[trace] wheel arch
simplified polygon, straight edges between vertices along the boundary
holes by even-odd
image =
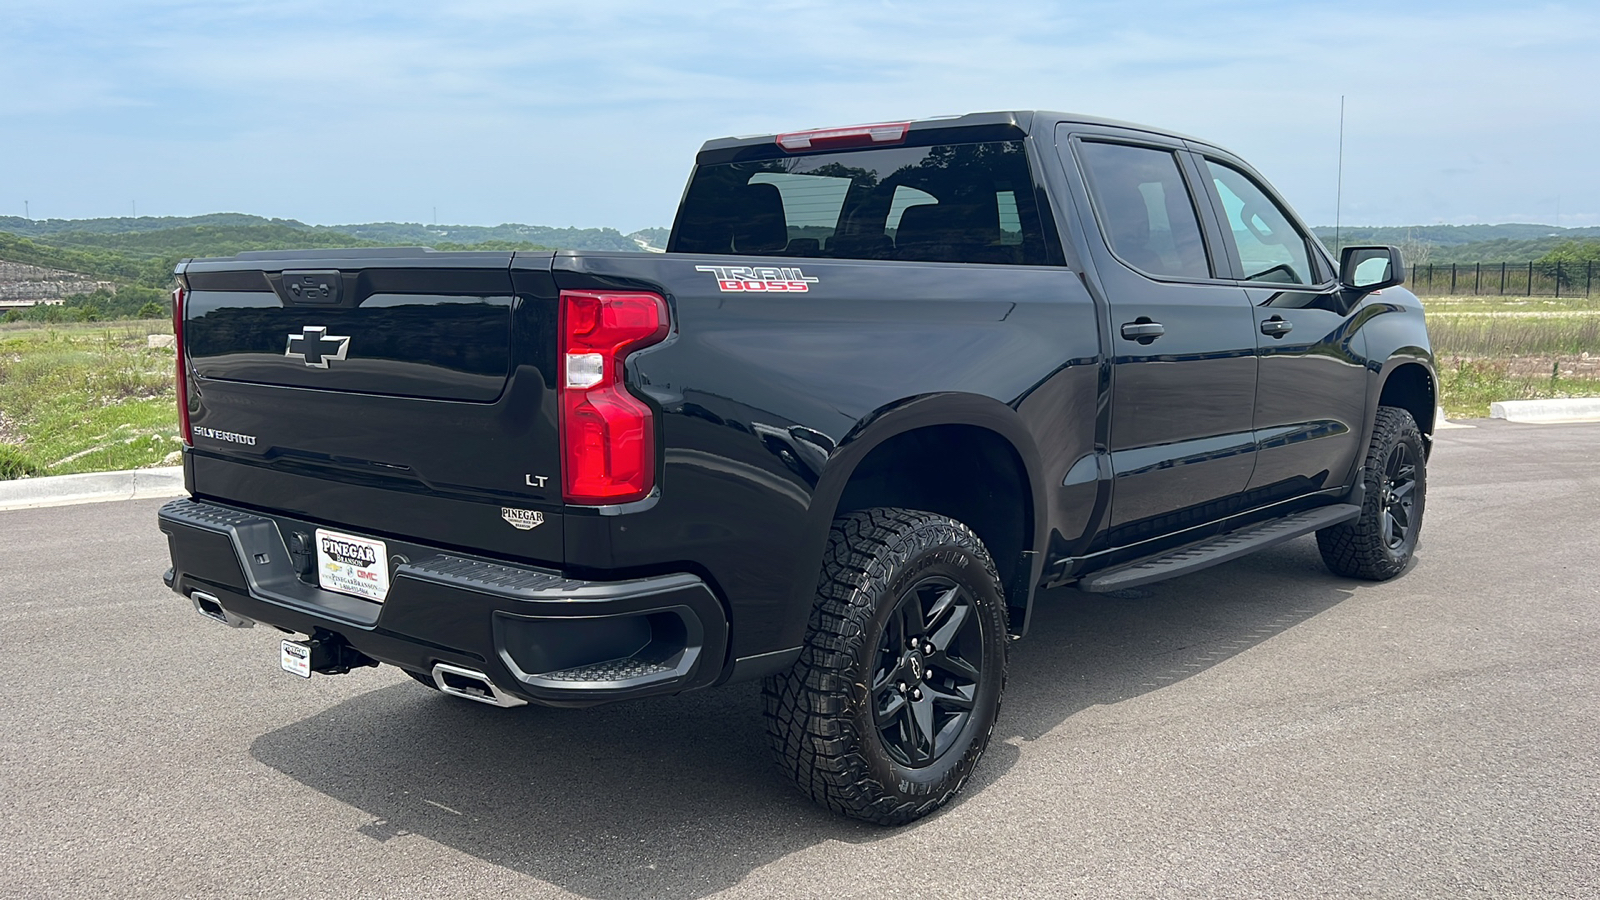
[[[1400,408],[1410,412],[1418,427],[1425,436],[1431,436],[1434,430],[1438,391],[1435,374],[1431,368],[1416,360],[1410,359],[1392,360],[1385,368],[1373,414],[1380,405]]]
[[[1014,634],[1024,633],[1042,562],[1040,545],[1048,533],[1045,521],[1047,507],[1040,493],[1042,464],[1034,440],[1015,410],[997,400],[973,394],[945,393],[908,398],[865,417],[841,440],[820,476],[811,501],[807,534],[811,536],[803,559],[821,560],[833,519],[848,512],[878,506],[899,506],[947,515],[971,527],[990,551],[1006,595]],[[797,578],[795,608],[803,611],[796,633],[802,635],[815,587],[814,579]]]

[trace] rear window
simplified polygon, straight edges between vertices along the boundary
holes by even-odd
[[[1021,140],[877,149],[699,166],[693,177],[668,249],[684,253],[1006,264],[1043,264],[1047,258],[1027,156]]]

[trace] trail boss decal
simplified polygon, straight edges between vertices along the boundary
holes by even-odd
[[[756,267],[696,266],[696,271],[714,274],[721,292],[808,292],[810,284],[819,283],[819,278],[804,276],[799,267]]]

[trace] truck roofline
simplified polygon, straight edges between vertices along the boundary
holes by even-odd
[[[980,112],[960,115],[933,116],[909,120],[909,134],[914,135],[920,132],[966,129],[981,129],[991,131],[1015,130],[1017,137],[1025,136],[1036,121],[1093,125],[1139,131],[1226,150],[1210,142],[1171,130],[1125,121],[1083,114],[1041,110]],[[726,162],[735,157],[752,158],[737,151],[753,148],[777,148],[776,141],[781,132],[724,137],[705,141],[697,155],[697,163]],[[779,155],[799,155],[778,151]]]

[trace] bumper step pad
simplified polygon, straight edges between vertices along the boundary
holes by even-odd
[[[628,658],[622,658],[543,674],[539,677],[547,681],[590,683],[616,683],[644,677],[670,674],[674,669],[663,664]]]

